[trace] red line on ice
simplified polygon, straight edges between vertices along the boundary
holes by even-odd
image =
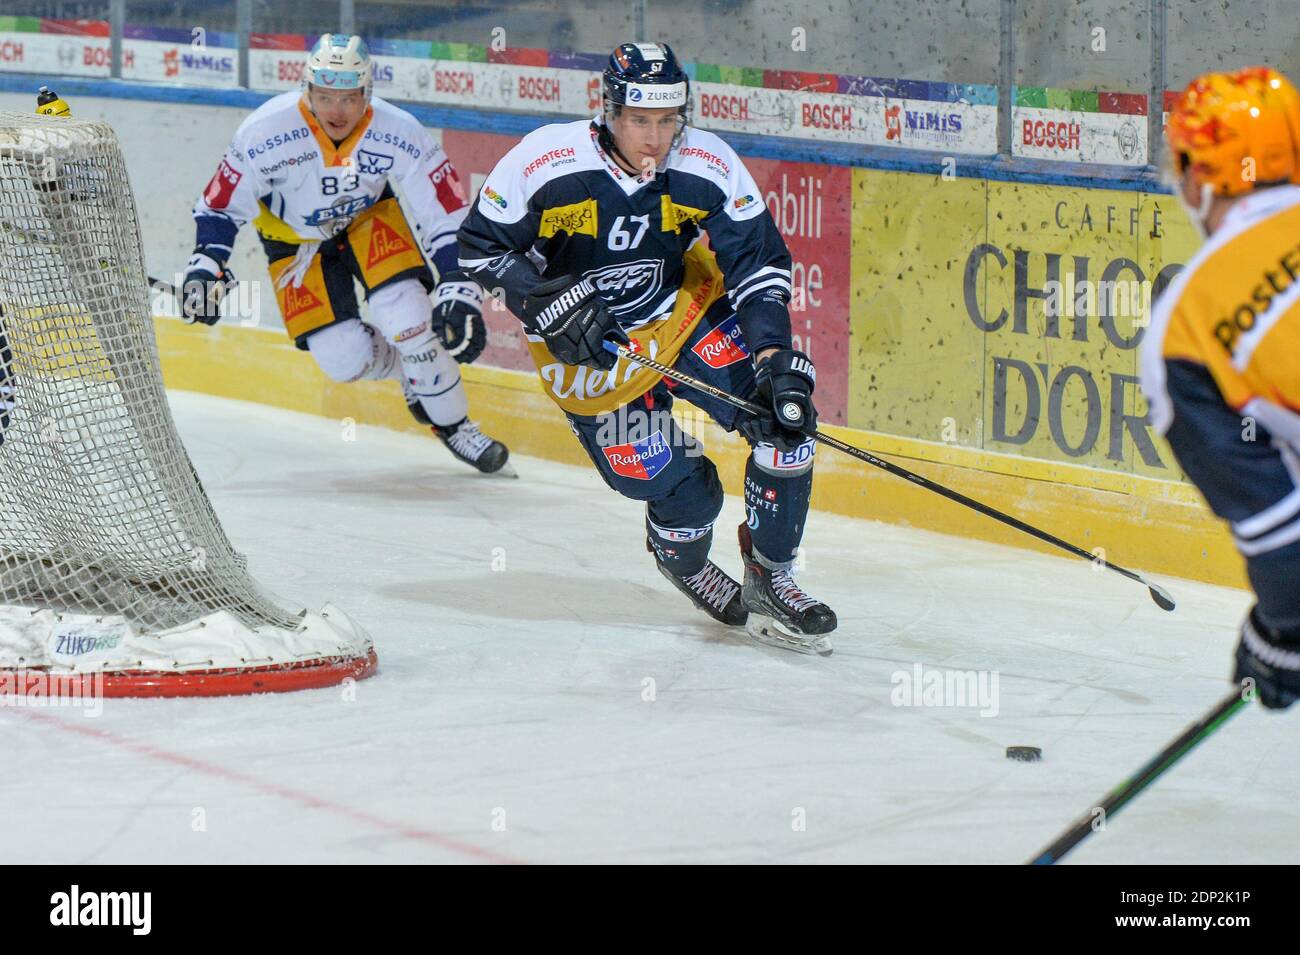
[[[339,815],[368,826],[397,834],[403,838],[430,843],[457,853],[495,863],[522,865],[522,861],[433,832],[395,823],[379,816],[192,757],[162,749],[153,745],[133,740],[108,731],[65,721],[38,711],[25,708],[11,708],[8,712],[16,712],[58,729],[94,739],[156,760],[186,767],[200,773],[238,783],[261,792]]]

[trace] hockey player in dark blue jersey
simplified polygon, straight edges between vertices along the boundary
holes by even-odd
[[[545,389],[567,414],[573,430],[608,484],[624,496],[646,502],[647,545],[667,578],[717,621],[746,627],[759,641],[801,652],[827,654],[836,619],[830,608],[801,591],[790,573],[802,535],[812,486],[815,370],[809,358],[791,347],[791,257],[755,183],[735,152],[718,136],[688,126],[689,80],[667,45],[627,43],[614,50],[603,76],[603,113],[593,121],[547,125],[524,138],[490,173],[458,234],[461,266],[521,319]],[[714,465],[668,415],[675,397],[699,406],[727,430],[740,430],[752,447],[744,482],[747,521],[738,529],[745,572],[742,586],[708,558],[723,491]],[[659,376],[602,348],[605,338],[624,343],[697,378],[763,405],[766,413],[756,417],[684,387],[671,387]],[[775,408],[793,401],[805,411],[800,431],[783,427]]]

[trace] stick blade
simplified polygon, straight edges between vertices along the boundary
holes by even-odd
[[[1150,583],[1149,581],[1144,581],[1148,585],[1150,594],[1155,603],[1163,610],[1168,611],[1172,611],[1176,608],[1176,603],[1168,591],[1158,585]]]

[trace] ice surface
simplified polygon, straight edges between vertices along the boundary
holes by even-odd
[[[1244,592],[1170,580],[1180,609],[1162,613],[1142,587],[1079,562],[816,512],[809,525],[802,583],[840,613],[834,656],[824,660],[761,647],[700,615],[658,575],[644,549],[640,507],[607,490],[594,471],[519,457],[520,481],[485,478],[456,463],[434,439],[360,427],[350,442],[339,422],[181,392],[172,396],[181,432],[229,534],[263,585],[302,605],[336,602],[376,638],[381,670],[349,699],[342,690],[218,700],[106,701],[98,719],[76,710],[0,710],[5,763],[0,799],[11,811],[0,861],[207,863],[245,861],[1023,862],[1224,694],[1235,627],[1250,601]],[[1300,726],[1295,715],[1251,709],[1239,715],[1069,856],[1075,863],[1293,862],[1300,858]],[[894,676],[922,668],[997,672],[997,716],[981,716],[979,707],[894,706]],[[743,507],[728,497],[713,556],[733,574],[740,570],[732,533]],[[1042,747],[1042,763],[1008,762],[1003,749],[1016,744]]]

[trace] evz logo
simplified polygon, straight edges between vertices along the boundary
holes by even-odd
[[[650,302],[661,289],[663,261],[659,259],[643,259],[630,262],[608,266],[583,273],[602,294],[611,313],[617,315],[629,313]]]
[[[306,224],[319,227],[326,236],[333,236],[346,227],[355,216],[372,204],[373,198],[366,196],[358,197],[341,197],[334,205],[313,210],[305,219]]]
[[[393,166],[395,159],[391,156],[382,154],[365,149],[359,149],[355,157],[358,170],[361,174],[376,175],[387,173]]]

